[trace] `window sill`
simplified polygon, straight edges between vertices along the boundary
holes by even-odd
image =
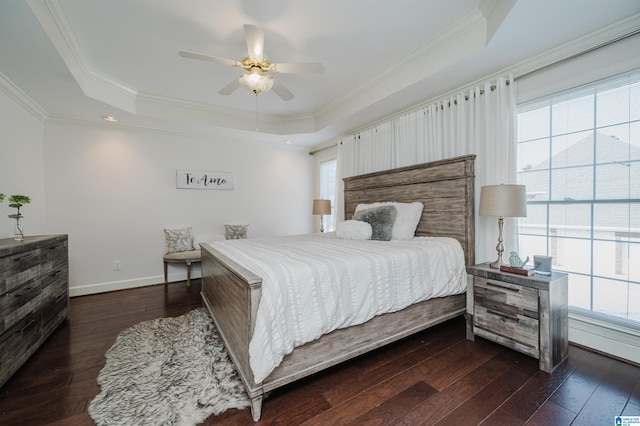
[[[640,331],[619,325],[573,313],[569,313],[569,338],[570,342],[593,349],[597,351],[609,354],[615,357],[631,361],[640,365]]]

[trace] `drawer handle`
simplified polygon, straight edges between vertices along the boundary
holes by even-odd
[[[20,292],[15,294],[15,297],[22,297],[27,294],[35,288],[33,287],[28,287],[24,289]]]
[[[35,257],[34,255],[30,253],[30,254],[20,257],[14,259],[14,261],[19,262],[23,260]]]
[[[35,320],[31,319],[33,320],[31,320],[21,329],[21,333],[28,329],[35,321]]]
[[[494,315],[513,321],[517,323],[521,320],[517,317],[493,310],[488,309],[487,312]]]
[[[516,293],[519,292],[519,288],[514,288],[490,282],[487,282],[487,286],[490,286],[506,290],[511,291]]]

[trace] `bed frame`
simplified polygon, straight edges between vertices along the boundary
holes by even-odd
[[[258,421],[261,415],[262,402],[264,394],[292,382],[415,333],[464,313],[466,308],[465,294],[432,299],[408,307],[400,311],[378,316],[361,325],[336,330],[298,348],[286,356],[280,365],[261,383],[255,383],[249,361],[249,347],[261,294],[261,278],[217,251],[210,244],[202,244],[202,298],[214,321],[250,398],[253,420]],[[410,202],[419,201],[424,203],[424,210],[416,232],[417,236],[452,236],[462,243],[466,265],[473,265],[475,253],[474,220],[474,155],[455,158],[352,177],[344,179],[345,217],[351,218],[357,204],[384,201]]]

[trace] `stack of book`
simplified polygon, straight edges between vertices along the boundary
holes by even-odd
[[[526,276],[530,276],[534,274],[534,270],[532,269],[525,268],[519,267],[514,267],[507,265],[501,265],[500,267],[500,271],[510,273]]]

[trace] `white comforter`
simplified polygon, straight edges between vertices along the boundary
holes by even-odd
[[[262,278],[262,294],[253,335],[250,345],[250,364],[257,384],[266,378],[294,348],[334,330],[363,323],[377,315],[396,311],[423,300],[464,292],[466,287],[464,256],[460,244],[453,238],[418,237],[410,241],[380,241],[339,239],[332,233],[213,242],[212,246]]]

